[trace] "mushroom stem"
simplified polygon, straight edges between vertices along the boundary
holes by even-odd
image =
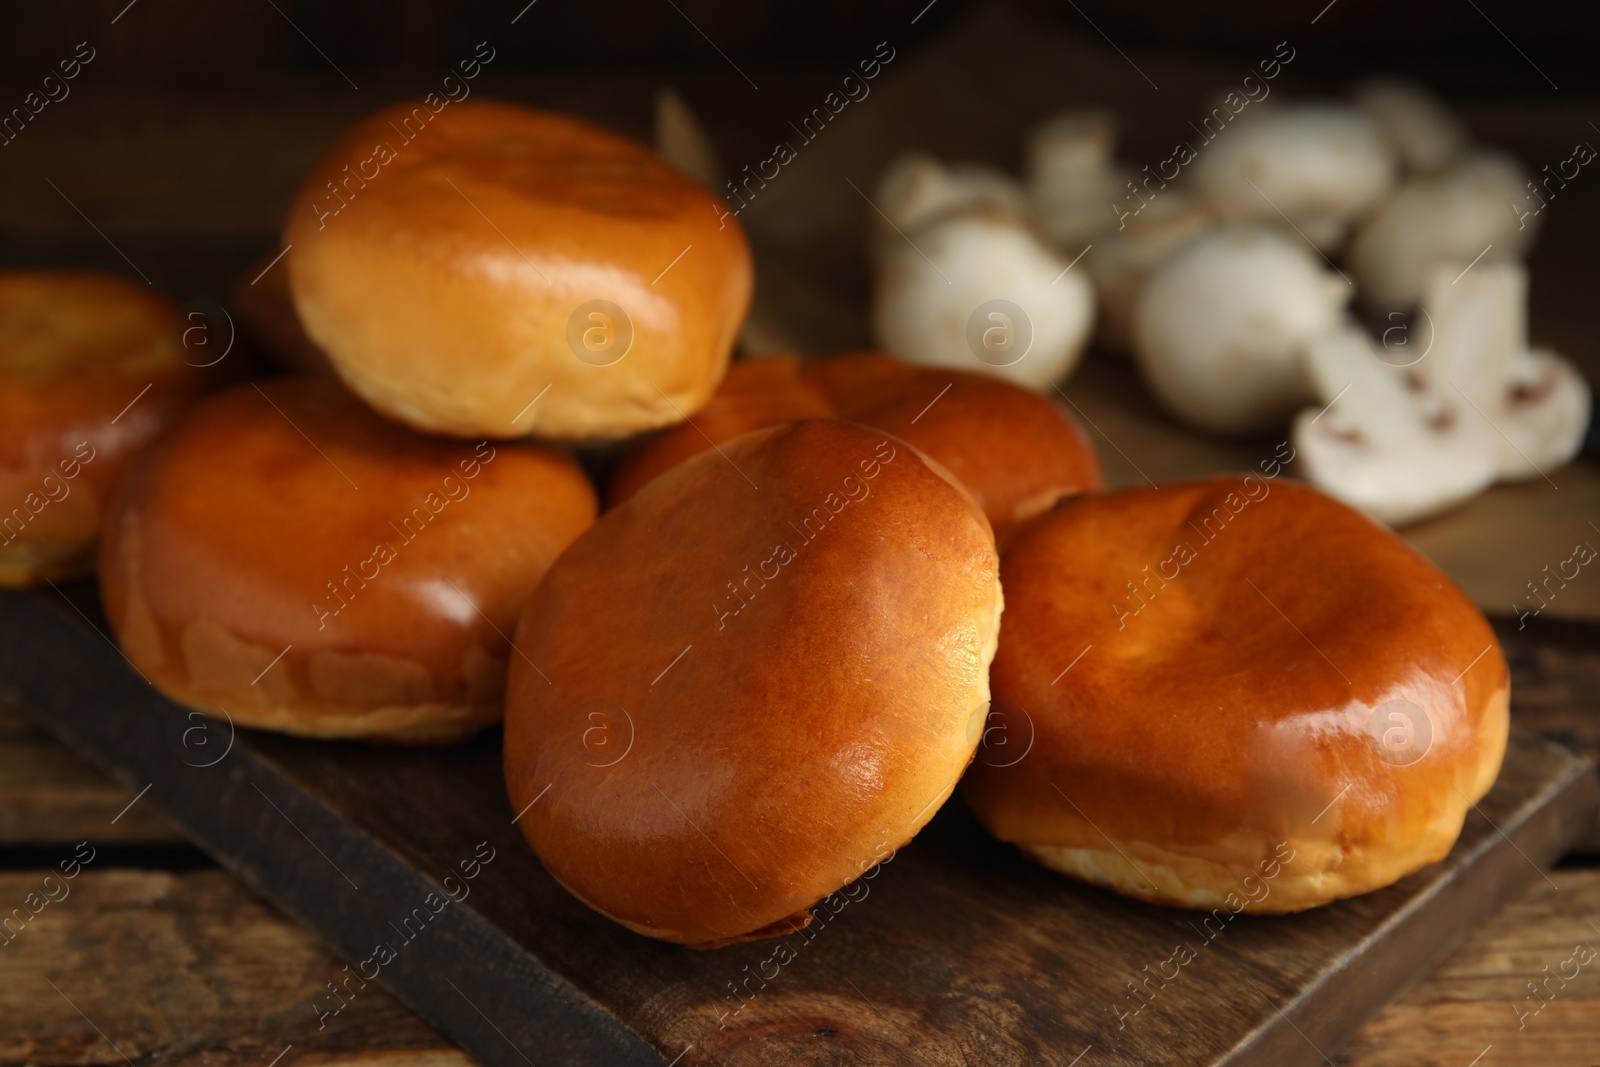
[[[1357,435],[1375,449],[1397,452],[1425,437],[1429,431],[1403,378],[1377,355],[1365,332],[1349,324],[1311,341],[1305,349],[1305,365],[1319,398],[1325,402],[1318,417],[1328,417],[1330,427],[1340,432]]]
[[[1113,205],[1119,197],[1122,178],[1112,160],[1117,125],[1110,112],[1094,109],[1062,113],[1040,126],[1031,134],[1027,146],[1027,183],[1037,225],[1045,237],[1073,254],[1116,220]]]
[[[1433,515],[1465,501],[1493,483],[1498,469],[1495,443],[1480,420],[1462,418],[1453,405],[1409,390],[1402,375],[1377,355],[1367,334],[1351,324],[1312,340],[1305,348],[1306,369],[1325,406],[1304,411],[1296,418],[1291,437],[1308,480],[1322,490],[1384,522],[1397,525]]]
[[[1082,355],[1094,322],[1094,290],[1087,271],[1060,257],[1028,224],[1013,184],[997,171],[946,168],[927,156],[907,158],[896,164],[881,184],[883,209],[895,225],[876,240],[873,327],[879,345],[915,363],[954,367],[988,373],[1043,392],[1070,373]]]
[[[1447,268],[1436,271],[1430,280],[1422,305],[1434,334],[1426,355],[1416,364],[1415,373],[1426,391],[1442,395],[1457,389],[1475,404],[1490,410],[1502,404],[1512,379],[1517,360],[1526,348],[1525,312],[1527,284],[1526,271],[1515,263],[1483,264],[1460,275]]]
[[[1517,262],[1482,264],[1454,277],[1448,268],[1438,270],[1430,279],[1423,308],[1435,332],[1426,356],[1416,366],[1416,375],[1426,391],[1442,396],[1458,391],[1473,410],[1467,417],[1481,420],[1492,430],[1498,453],[1498,478],[1508,482],[1548,476],[1547,471],[1568,462],[1581,446],[1590,416],[1591,400],[1588,384],[1571,364],[1553,352],[1529,350],[1526,323],[1528,272]]]

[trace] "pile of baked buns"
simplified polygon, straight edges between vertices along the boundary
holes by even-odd
[[[1089,438],[1055,401],[992,376],[865,353],[729,362],[752,291],[751,257],[738,225],[711,194],[643,147],[576,118],[474,99],[439,110],[400,104],[356,126],[321,157],[290,212],[283,250],[240,283],[236,314],[258,346],[295,373],[256,376],[236,358],[200,367],[168,302],[142,286],[98,275],[37,272],[0,275],[0,576],[18,586],[97,568],[106,616],[131,666],[176,703],[247,726],[329,739],[445,744],[502,721],[509,809],[548,871],[584,902],[639,933],[703,948],[804,927],[812,906],[913,837],[957,788],[987,829],[1055,870],[1153,902],[1287,912],[1378,888],[1443,857],[1498,771],[1507,735],[1508,669],[1485,618],[1447,578],[1397,537],[1343,504],[1279,477],[1277,464],[1201,482],[1106,492]]]

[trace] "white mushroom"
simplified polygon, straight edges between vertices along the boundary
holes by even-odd
[[[1570,363],[1548,350],[1528,350],[1526,327],[1527,272],[1519,263],[1479,264],[1464,275],[1454,276],[1448,267],[1435,273],[1422,306],[1433,327],[1432,343],[1413,371],[1426,390],[1440,395],[1459,394],[1473,410],[1469,415],[1490,426],[1497,449],[1499,480],[1518,481],[1536,478],[1572,459],[1582,445],[1590,414],[1591,396],[1585,380]]]
[[[1082,261],[1093,279],[1098,298],[1097,339],[1107,345],[1124,350],[1132,346],[1133,324],[1138,299],[1149,276],[1181,247],[1219,223],[1215,215],[1185,192],[1174,190],[1157,197],[1136,214],[1129,214],[1119,226],[1103,231],[1094,238],[1092,250]]]
[[[1298,103],[1263,107],[1242,114],[1213,141],[1200,149],[1194,166],[1194,189],[1226,219],[1255,220],[1281,226],[1285,221],[1322,249],[1336,248],[1342,242],[1350,223],[1380,201],[1395,185],[1397,162],[1375,121],[1357,108],[1339,105]]]
[[[993,206],[956,211],[880,246],[873,313],[873,329],[879,344],[913,362],[988,372],[1042,392],[1065,377],[1076,366],[1091,332],[1094,313],[1093,288],[1084,269],[1073,270],[1012,212]]]
[[[1024,192],[1012,178],[997,169],[975,164],[945,165],[927,153],[913,152],[897,156],[880,176],[873,204],[883,215],[874,214],[874,251],[904,245],[904,236],[942,216],[967,209],[994,208],[1021,218],[1027,214],[1028,206]]]
[[[1062,113],[1040,125],[1031,134],[1025,147],[1027,187],[1038,227],[1046,237],[1073,256],[1116,220],[1112,204],[1123,195],[1122,184],[1126,178],[1112,162],[1117,123],[1108,111],[1093,109]]]
[[[1178,251],[1151,276],[1139,297],[1135,319],[1135,352],[1146,380],[1163,404],[1183,419],[1208,430],[1229,433],[1265,428],[1280,422],[1313,395],[1300,354],[1306,342],[1336,327],[1352,290],[1346,281],[1326,269],[1300,238],[1261,225],[1237,224],[1206,234]]]
[[[1381,521],[1396,526],[1438,513],[1469,499],[1493,483],[1498,467],[1496,446],[1484,424],[1456,405],[1409,389],[1402,373],[1379,358],[1365,332],[1352,325],[1314,339],[1307,347],[1305,362],[1323,406],[1302,411],[1294,422],[1291,439],[1304,476],[1318,488]]]
[[[1381,311],[1415,306],[1436,270],[1453,265],[1457,273],[1482,256],[1481,265],[1516,259],[1525,250],[1536,229],[1519,218],[1514,205],[1523,201],[1525,180],[1521,168],[1511,159],[1497,153],[1475,152],[1441,173],[1409,180],[1359,228],[1350,246],[1349,263],[1365,303]]]
[[[1369,81],[1357,87],[1353,94],[1356,103],[1379,123],[1387,140],[1407,171],[1413,173],[1433,173],[1457,161],[1467,150],[1470,139],[1463,125],[1433,96],[1416,84],[1394,79],[1383,78]]]

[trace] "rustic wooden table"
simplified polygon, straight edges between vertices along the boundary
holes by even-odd
[[[303,1065],[343,1062],[450,1067],[470,1059],[374,984],[362,989],[337,1016],[322,1020],[312,1002],[328,1005],[327,982],[341,978],[343,964],[317,936],[283,917],[191,847],[147,805],[65,749],[13,704],[0,701],[0,911],[13,917],[0,939],[0,1065],[46,1064]],[[1339,1064],[1390,1067],[1476,1064],[1580,1067],[1600,1061],[1600,868],[1564,864],[1481,930],[1445,966],[1377,1018],[1336,1058]]]

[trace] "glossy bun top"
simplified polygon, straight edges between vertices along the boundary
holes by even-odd
[[[129,660],[170,697],[210,713],[226,712],[236,723],[302,734],[426,741],[452,739],[500,718],[509,636],[523,606],[550,564],[595,516],[594,490],[571,456],[551,446],[431,439],[384,420],[327,377],[252,382],[197,405],[136,464],[102,549],[102,593],[108,618]]]
[[[1292,856],[1259,910],[1296,910],[1387,884],[1448,852],[1470,807],[1498,774],[1507,733],[1508,670],[1493,633],[1480,611],[1441,572],[1400,538],[1344,505],[1299,484],[1252,475],[1073,498],[1020,531],[1002,561],[1008,617],[993,672],[997,718],[1007,746],[982,754],[963,787],[971,807],[996,835],[1073,874],[1154,900],[1210,907],[1281,846]]]
[[[241,356],[224,354],[227,342],[216,323],[181,318],[176,303],[146,285],[115,275],[84,271],[0,271],[0,585],[23,585],[90,569],[105,502],[132,458],[172,417],[197,397],[238,377]]]
[[[437,101],[396,104],[355,125],[330,147],[304,182],[285,229],[290,284],[300,319],[348,385],[381,412],[422,430],[472,437],[612,438],[680,421],[706,401],[722,375],[751,297],[751,262],[744,235],[718,199],[643,146],[574,117],[502,103]]]
[[[643,934],[698,946],[779,934],[806,925],[810,905],[854,879],[914,834],[938,809],[973,756],[987,709],[988,675],[1001,610],[994,545],[986,521],[961,486],[905,443],[868,427],[835,421],[799,421],[746,434],[687,459],[608,513],[556,563],[521,619],[507,700],[504,768],[518,823],[550,873],[584,902]]]

